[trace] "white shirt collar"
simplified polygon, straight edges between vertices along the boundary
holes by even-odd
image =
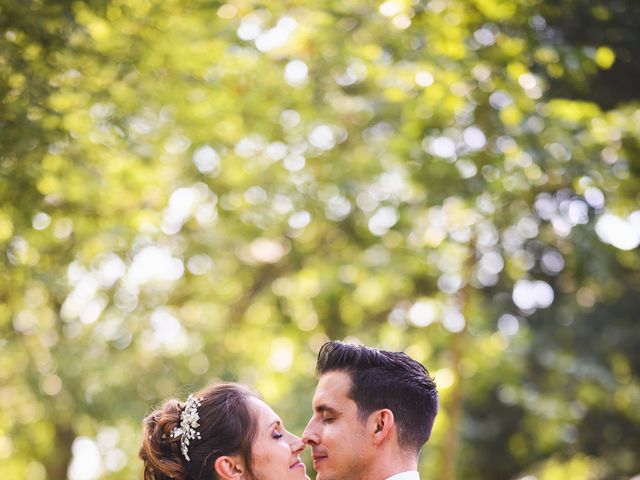
[[[419,472],[415,471],[406,471],[408,472],[404,472],[396,474],[386,479],[387,480],[420,480]]]

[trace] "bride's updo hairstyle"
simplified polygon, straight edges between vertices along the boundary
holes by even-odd
[[[188,461],[181,448],[181,435],[174,435],[174,430],[181,427],[181,414],[185,408],[185,403],[174,399],[166,401],[161,407],[150,414],[144,421],[143,439],[139,454],[144,464],[144,480],[219,480],[215,468],[215,462],[219,457],[229,455],[240,455],[251,477],[251,447],[257,430],[256,421],[248,404],[248,399],[258,395],[243,386],[231,383],[224,383],[211,386],[192,395],[200,401],[197,407],[199,418],[196,429],[200,438],[191,439],[188,448]]]

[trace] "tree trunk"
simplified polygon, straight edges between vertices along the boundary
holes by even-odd
[[[451,350],[451,363],[450,368],[454,375],[455,381],[445,410],[449,419],[449,425],[446,432],[443,444],[442,480],[453,480],[456,478],[455,473],[455,469],[459,439],[459,430],[462,417],[462,387],[460,379],[460,362],[463,349],[462,347],[467,334],[466,329],[454,335],[453,344]]]
[[[45,465],[46,475],[48,480],[61,480],[67,478],[67,474],[72,455],[71,447],[76,435],[74,431],[67,426],[55,425],[55,448],[50,456],[47,460]]]
[[[442,480],[454,480],[456,476],[456,460],[458,455],[459,441],[459,433],[463,416],[463,391],[461,366],[468,339],[467,325],[472,317],[472,305],[473,287],[466,285],[458,294],[459,307],[465,318],[464,328],[459,332],[454,334],[450,351],[450,368],[454,376],[454,380],[448,402],[445,407],[449,420],[449,425],[445,434],[443,445],[442,464]]]

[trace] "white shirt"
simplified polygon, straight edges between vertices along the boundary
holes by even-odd
[[[419,472],[415,471],[406,471],[408,472],[404,472],[397,474],[396,474],[386,479],[387,480],[420,480]]]

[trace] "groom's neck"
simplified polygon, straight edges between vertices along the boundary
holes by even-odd
[[[360,480],[385,480],[388,478],[400,473],[410,471],[417,471],[417,458],[412,455],[408,456],[405,452],[386,451],[381,453],[377,460],[366,476],[362,476]]]

